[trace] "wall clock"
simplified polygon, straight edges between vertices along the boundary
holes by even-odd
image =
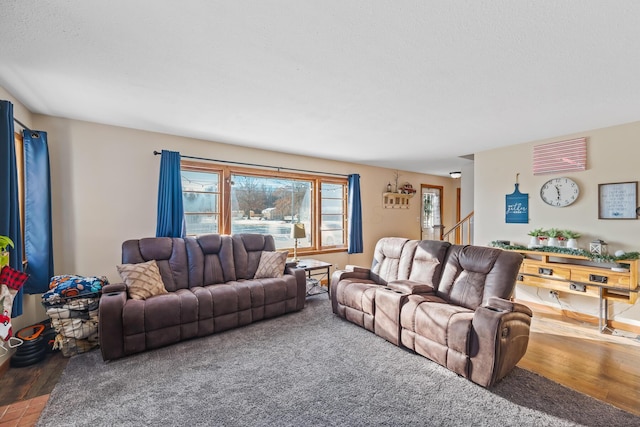
[[[549,205],[556,207],[565,207],[570,205],[576,201],[579,195],[579,187],[577,183],[569,178],[561,177],[552,179],[543,184],[540,190],[540,195],[543,201]]]

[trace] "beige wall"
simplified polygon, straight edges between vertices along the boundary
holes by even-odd
[[[460,211],[461,209],[460,219],[462,219],[474,211],[474,187],[475,183],[474,164],[472,162],[461,168],[462,174],[460,181],[461,200],[460,202],[461,206]]]
[[[475,243],[485,245],[494,240],[509,240],[517,244],[527,245],[529,238],[526,233],[534,228],[556,228],[576,230],[582,234],[579,243],[581,248],[588,249],[589,242],[598,237],[609,243],[609,249],[611,253],[617,250],[640,251],[640,220],[598,220],[598,184],[617,182],[640,181],[640,169],[637,164],[640,153],[640,122],[628,124],[553,138],[475,154]],[[587,171],[534,176],[532,172],[533,146],[542,143],[559,141],[577,137],[587,137]],[[551,207],[542,202],[539,193],[541,185],[552,177],[568,176],[580,185],[580,197],[574,204],[564,208]],[[529,193],[529,224],[505,224],[505,195],[513,192],[516,173],[519,173],[520,192]],[[597,299],[563,294],[561,300],[564,308],[596,316],[598,308]],[[611,307],[610,317],[622,322],[640,326],[640,304],[630,305],[616,302]],[[521,299],[529,300],[558,307],[557,302],[549,298],[547,290],[518,285],[516,296]]]
[[[416,239],[420,237],[418,198],[413,199],[409,210],[382,209],[382,193],[393,174],[393,170],[291,155],[117,127],[45,116],[35,116],[37,127],[48,131],[52,178],[55,268],[56,274],[106,275],[110,281],[118,281],[115,265],[120,262],[120,246],[125,239],[154,236],[156,224],[157,186],[160,157],[153,155],[153,151],[164,149],[179,151],[185,155],[345,174],[359,173],[361,177],[365,253],[349,255],[345,253],[316,256],[342,268],[346,264],[370,265],[374,244],[382,236],[403,236]],[[455,182],[451,178],[401,172],[400,183],[407,181],[417,188],[424,183],[444,186],[447,202],[444,214],[447,227],[453,224],[455,196]]]
[[[155,235],[157,192],[160,157],[152,155],[154,150],[166,149],[179,151],[186,155],[346,174],[359,173],[361,177],[365,253],[349,255],[345,252],[315,257],[343,267],[347,264],[370,265],[374,246],[379,238],[385,236],[403,236],[416,239],[420,238],[419,201],[416,197],[408,210],[382,209],[382,193],[393,176],[393,170],[291,155],[111,126],[39,115],[33,115],[12,96],[0,88],[0,96],[13,102],[16,117],[35,129],[47,131],[48,135],[52,178],[52,203],[55,274],[106,275],[112,283],[119,280],[115,267],[120,262],[121,244],[126,239],[146,237]],[[409,182],[417,189],[422,184],[443,185],[447,204],[444,209],[445,225],[451,227],[455,213],[455,181],[449,178],[400,171],[400,183]],[[14,327],[18,329],[44,319],[45,315],[38,296],[26,296],[24,314],[14,320]]]

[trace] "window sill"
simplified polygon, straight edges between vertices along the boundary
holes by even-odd
[[[345,253],[349,250],[346,248],[328,248],[330,249],[312,250],[302,250],[298,249],[297,254],[299,256],[306,256],[326,254],[337,253],[345,252]],[[290,249],[290,254],[292,254],[293,249]]]

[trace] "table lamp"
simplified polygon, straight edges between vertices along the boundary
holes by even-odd
[[[305,227],[303,223],[292,223],[291,236],[294,240],[294,253],[292,261],[297,263],[299,260],[297,256],[298,240],[302,238],[306,238],[306,234]]]

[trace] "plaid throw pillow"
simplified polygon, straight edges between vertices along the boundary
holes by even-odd
[[[0,272],[0,284],[5,284],[10,288],[15,290],[19,290],[24,284],[27,280],[29,276],[27,273],[21,272],[9,266],[4,266]]]
[[[288,251],[280,252],[262,251],[260,261],[254,277],[255,279],[264,278],[278,278],[283,276],[287,257],[288,255]]]

